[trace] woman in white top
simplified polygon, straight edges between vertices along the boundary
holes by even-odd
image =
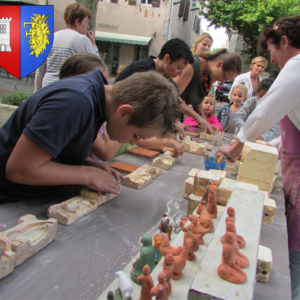
[[[250,141],[263,134],[280,121],[282,149],[282,172],[283,186],[285,201],[287,224],[292,293],[292,299],[300,299],[300,83],[300,16],[280,20],[271,28],[265,28],[260,39],[260,43],[262,50],[270,52],[270,58],[272,63],[277,63],[281,70],[278,76],[265,96],[261,98],[256,108],[241,128],[236,141],[232,146],[224,146],[218,149],[229,157],[234,158],[238,156],[242,150],[243,146],[246,141]]]
[[[248,89],[247,100],[251,97],[256,96],[258,90],[259,84],[262,79],[260,76],[262,73],[266,68],[268,64],[268,62],[264,57],[260,56],[258,56],[251,61],[251,64],[250,71],[246,73],[241,74],[235,78],[229,94],[229,99],[231,99],[232,88],[236,85],[240,84],[244,84],[247,88]]]
[[[95,36],[93,31],[88,31],[88,22],[92,16],[90,11],[82,5],[77,3],[75,3],[67,6],[64,13],[64,18],[67,28],[54,33],[54,39],[52,48],[47,58],[41,66],[36,70],[35,91],[59,79],[60,68],[67,58],[76,53],[85,52],[99,55],[95,40]]]

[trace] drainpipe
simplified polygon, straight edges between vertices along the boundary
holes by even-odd
[[[191,27],[190,33],[189,44],[190,48],[191,46],[191,40],[193,29],[194,24],[195,20],[196,12],[193,12],[193,17]]]
[[[173,10],[174,0],[171,0],[171,6],[169,20],[169,27],[168,29],[167,42],[170,38],[171,28],[172,20]]]

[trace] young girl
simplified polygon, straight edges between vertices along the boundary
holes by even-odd
[[[210,94],[204,98],[203,105],[203,112],[206,119],[210,124],[217,128],[219,128],[220,131],[223,131],[223,127],[222,126],[218,120],[215,115],[216,111],[215,108],[215,104],[216,100],[214,96]],[[193,118],[189,117],[187,117],[183,123],[184,124],[190,125],[196,127],[198,127],[198,123]]]
[[[226,130],[226,132],[235,134],[236,127],[233,121],[236,113],[241,108],[243,103],[247,98],[247,94],[248,90],[246,86],[242,84],[237,84],[239,85],[234,86],[232,90],[231,101],[233,101],[229,104],[224,106],[219,112],[217,117],[223,127],[224,128],[228,126]]]

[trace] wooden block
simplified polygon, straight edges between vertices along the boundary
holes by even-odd
[[[226,160],[226,166],[224,170],[224,171],[229,172],[233,175],[237,175],[238,173],[239,168],[240,164],[240,162],[241,161],[237,160],[233,162],[232,162],[228,160]]]
[[[213,140],[214,136],[213,134],[201,133],[200,136],[201,139],[203,139],[211,141]]]
[[[202,196],[197,196],[192,193],[189,197],[188,204],[187,216],[191,214],[193,214],[194,210],[196,209],[202,200]]]
[[[15,266],[19,265],[27,259],[43,248],[47,245],[54,239],[57,229],[57,220],[52,218],[47,220],[39,220],[33,215],[25,215],[19,219],[18,224],[14,227],[3,232],[5,236],[10,242],[12,251],[16,253],[16,259]]]
[[[200,266],[190,287],[188,299],[253,299],[254,288],[256,279],[256,268],[257,262],[259,241],[261,228],[264,198],[263,195],[256,192],[239,188],[235,188],[229,201],[227,206],[234,207],[236,214],[236,220],[235,224],[239,235],[243,236],[246,242],[246,247],[239,251],[249,258],[249,266],[243,270],[247,275],[247,281],[242,284],[234,284],[224,280],[218,276],[217,270],[222,261],[222,252],[223,244],[219,241],[224,234],[226,226],[225,221],[227,214],[224,212],[217,227]]]
[[[196,174],[199,170],[200,172],[200,169],[192,168],[188,174],[188,177],[195,177]]]
[[[271,249],[260,245],[259,246],[258,256],[256,277],[257,281],[264,282],[268,282],[269,280],[270,274],[272,267],[273,258],[272,257],[272,253]]]
[[[256,143],[259,144],[264,145],[268,145],[268,142],[260,140],[256,140]]]
[[[155,151],[143,148],[138,147],[134,147],[125,151],[130,154],[139,156],[147,158],[153,158],[159,155],[160,153],[157,151]]]
[[[113,199],[118,196],[118,195],[110,193],[98,192],[97,192],[86,187],[83,187],[80,191],[80,196],[84,198],[96,200],[98,206]],[[121,183],[119,186],[121,192]]]
[[[222,183],[222,181],[225,177],[226,179],[227,174],[226,171],[211,169],[208,171],[216,175],[219,175],[220,177]]]
[[[140,166],[135,165],[126,163],[124,162],[118,162],[120,161],[110,164],[109,166],[122,173],[129,174],[133,172],[139,168]]]
[[[198,143],[194,141],[191,141],[190,137],[188,136],[189,137],[185,137],[184,142],[184,150],[188,152],[200,155],[203,155],[204,151],[205,153],[207,149],[207,143]]]
[[[186,179],[184,184],[184,188],[183,197],[188,199],[190,194],[193,192],[194,184],[194,177],[190,177]]]
[[[11,245],[9,240],[1,231],[0,234],[0,279],[1,279],[13,272],[16,261],[16,253],[12,251],[11,250]]]
[[[166,152],[153,160],[152,166],[156,167],[161,169],[168,170],[177,162],[180,160],[180,156],[176,157],[173,157],[172,155],[173,153],[169,151]]]
[[[275,200],[269,198],[269,193],[267,192],[259,191],[260,194],[261,192],[264,196],[264,204],[263,219],[263,223],[271,224],[273,223],[276,212],[276,204]]]
[[[195,177],[193,193],[197,196],[203,196],[206,191],[206,188],[214,182],[216,182],[219,186],[221,179],[220,175],[215,174],[208,171],[206,171],[200,170],[196,175]]]
[[[59,223],[65,225],[69,225],[84,216],[88,214],[97,209],[98,205],[97,200],[90,199],[81,197],[82,196],[76,196],[61,203],[53,205],[48,208],[48,217],[56,219]]]
[[[145,186],[151,182],[154,179],[161,174],[161,170],[159,168],[151,167],[145,164],[138,169],[132,173],[126,176],[124,180],[121,180],[121,184],[132,188],[139,189]]]
[[[280,170],[281,160],[278,160],[276,164],[275,170],[275,174],[279,174],[280,172]]]
[[[243,177],[238,175],[237,180],[237,181],[244,182],[252,184],[259,186],[259,189],[263,191],[266,191],[270,193],[272,192],[274,185],[271,181],[271,183],[265,182],[260,181],[247,178]]]
[[[188,127],[187,127],[184,132],[185,134],[186,135],[194,137],[198,137],[200,136],[200,132],[198,128]]]

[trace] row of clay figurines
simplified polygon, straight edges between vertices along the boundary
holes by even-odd
[[[211,184],[207,190],[207,199],[201,202],[198,207],[196,213],[200,216],[190,215],[185,218],[181,218],[180,226],[184,234],[183,246],[175,248],[170,245],[170,236],[172,232],[172,227],[177,225],[172,219],[164,215],[158,226],[159,231],[154,237],[154,243],[152,246],[152,237],[145,233],[141,239],[143,245],[140,251],[140,255],[134,263],[130,274],[133,281],[141,285],[141,295],[140,299],[151,299],[151,297],[156,295],[156,299],[167,299],[172,290],[171,283],[171,279],[176,280],[181,279],[183,275],[182,271],[186,265],[186,260],[194,261],[196,258],[195,252],[199,249],[199,246],[204,244],[203,236],[214,231],[214,225],[212,218],[217,218],[217,184]],[[154,287],[152,278],[150,274],[159,260],[164,255],[163,271],[158,276],[159,285]],[[123,289],[123,285],[120,281],[125,282],[129,285],[130,281],[125,279],[124,275],[126,276],[124,272],[116,272],[119,277],[119,291],[115,291],[122,294],[123,299],[128,299],[128,293],[132,288]],[[189,219],[191,224],[186,227],[183,227]],[[121,278],[118,274],[122,274]]]

